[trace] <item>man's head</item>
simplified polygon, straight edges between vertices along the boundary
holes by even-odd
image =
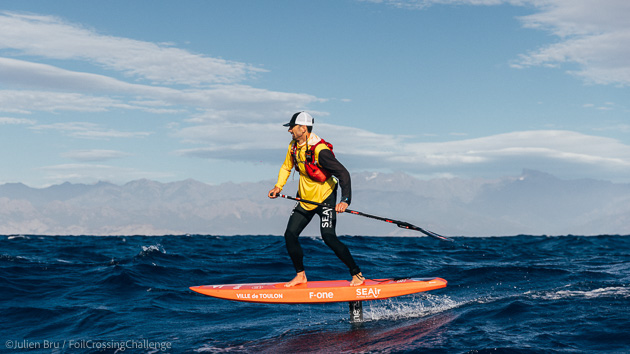
[[[291,128],[296,125],[301,125],[305,126],[310,127],[312,128],[314,121],[313,117],[309,114],[303,111],[294,114],[289,122],[283,125],[287,127]]]
[[[303,112],[298,112],[293,115],[289,123],[284,124],[285,127],[289,127],[288,131],[291,133],[293,139],[299,141],[303,140],[308,136],[305,134],[313,132],[312,131],[314,121],[313,117],[309,113]]]

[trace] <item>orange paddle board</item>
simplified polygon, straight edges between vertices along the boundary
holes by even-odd
[[[418,278],[397,280],[387,279],[367,279],[362,286],[350,286],[347,280],[327,281],[312,281],[292,287],[285,287],[283,283],[226,284],[218,285],[206,285],[189,287],[190,289],[199,293],[213,297],[236,301],[266,303],[280,303],[284,304],[297,303],[314,303],[347,302],[384,299],[442,288],[447,286],[447,281],[441,278]]]

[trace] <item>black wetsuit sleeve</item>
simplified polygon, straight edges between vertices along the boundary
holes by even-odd
[[[339,180],[340,185],[342,193],[341,197],[341,201],[345,202],[350,205],[352,195],[351,186],[351,178],[349,173],[345,167],[338,161],[330,150],[326,149],[323,149],[319,152],[318,161],[321,167],[328,171]]]

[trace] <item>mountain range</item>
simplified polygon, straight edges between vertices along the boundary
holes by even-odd
[[[352,175],[353,197],[351,209],[407,222],[446,236],[505,236],[522,234],[539,235],[568,235],[630,234],[630,185],[593,179],[565,180],[540,171],[524,170],[521,175],[492,180],[447,178],[424,180],[402,173],[356,173]],[[65,183],[44,188],[32,188],[20,183],[0,184],[0,234],[75,235],[160,235],[175,234],[244,235],[282,235],[294,202],[280,198],[271,201],[266,195],[275,180],[250,183],[212,185],[193,180],[164,183],[143,179],[120,185],[103,182],[89,185]],[[338,216],[337,229],[339,235],[392,236],[422,236],[419,232],[398,228],[392,224],[345,213]],[[282,193],[295,195],[297,180],[291,179]],[[312,222],[303,235],[319,235],[318,222]]]

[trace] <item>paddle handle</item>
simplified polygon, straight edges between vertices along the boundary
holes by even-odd
[[[396,220],[378,216],[369,214],[354,210],[346,209],[345,213],[346,212],[351,214],[358,215],[390,223],[396,224],[398,227],[418,231],[428,236],[436,238],[445,241],[453,242],[453,240],[444,236],[438,234],[428,230],[423,229],[419,227],[406,222]],[[306,203],[330,208],[334,209],[334,206],[327,204],[303,199],[299,197],[295,197],[282,194],[277,195],[283,198]]]

